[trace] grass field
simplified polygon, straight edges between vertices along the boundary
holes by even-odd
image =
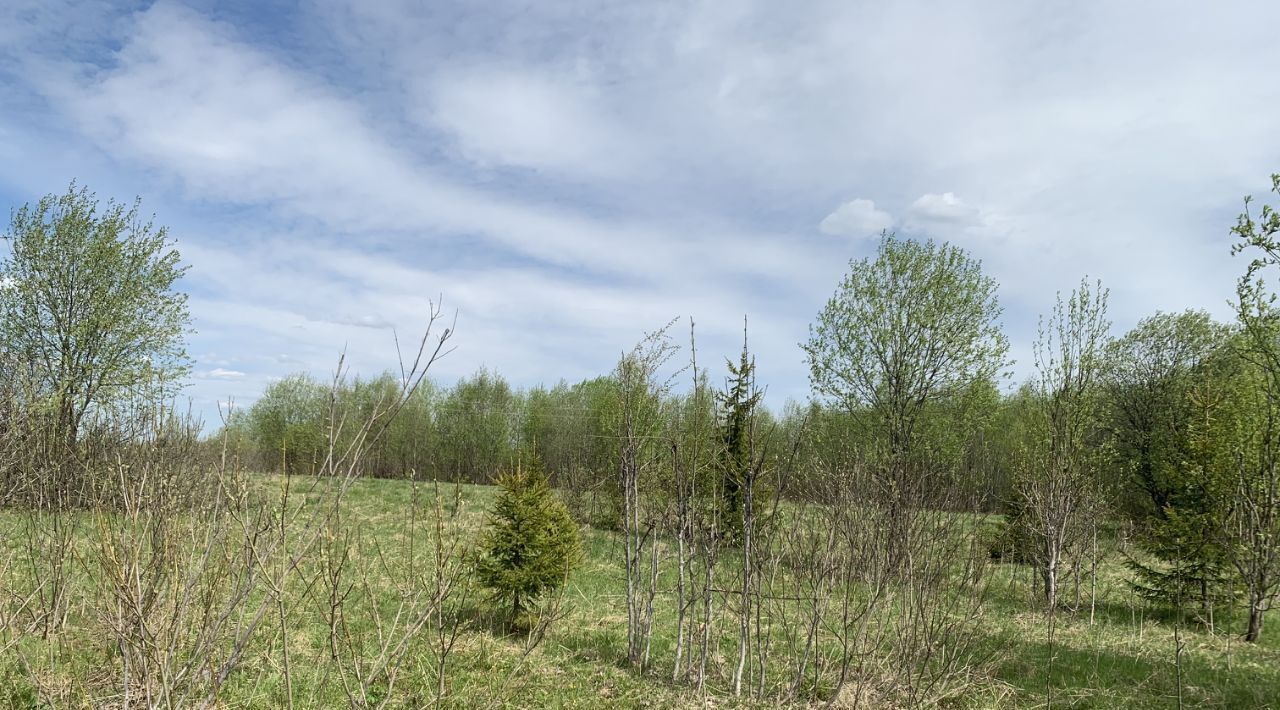
[[[563,599],[563,617],[551,626],[543,643],[526,655],[523,637],[508,633],[480,596],[474,596],[464,612],[465,627],[447,667],[446,707],[626,707],[733,706],[726,698],[732,655],[732,629],[726,627],[722,653],[712,659],[708,698],[670,681],[674,620],[660,611],[655,627],[652,673],[642,677],[626,666],[626,621],[618,535],[584,528],[586,559],[570,580]],[[1031,607],[1030,571],[1022,565],[995,565],[977,630],[989,660],[964,693],[947,701],[953,707],[1043,707],[1049,699],[1054,707],[1175,708],[1178,694],[1173,621],[1155,618],[1124,586],[1124,568],[1114,554],[1102,567],[1092,624],[1087,585],[1080,611],[1056,614],[1052,647],[1044,613]],[[91,706],[119,703],[111,680],[120,670],[109,643],[103,643],[89,599],[97,592],[86,550],[92,549],[94,524],[80,521],[67,632],[46,639],[27,633],[0,662],[0,705],[35,708],[54,688],[68,705]],[[348,699],[328,660],[327,628],[315,605],[302,604],[290,612],[285,644],[276,630],[262,633],[219,696],[220,707],[278,707],[287,704],[281,647],[288,647],[295,707],[345,707]],[[1200,627],[1182,628],[1182,698],[1185,707],[1258,708],[1280,706],[1280,633],[1265,633],[1261,644],[1247,645],[1236,638],[1240,620],[1219,616],[1217,634]],[[394,557],[406,546],[402,524],[415,496],[412,486],[402,481],[356,481],[345,502],[347,518],[359,532],[355,544],[364,555]],[[432,699],[436,678],[427,650],[409,652],[389,705],[396,707],[420,706]],[[466,485],[456,523],[465,540],[478,530],[496,489]],[[386,616],[394,613],[394,575],[375,574],[354,594]],[[23,524],[16,513],[0,513],[0,527],[11,555],[20,548]],[[22,588],[14,582],[23,566],[10,564],[8,590]],[[360,633],[373,635],[374,617],[366,613]],[[386,568],[399,569],[393,558]]]

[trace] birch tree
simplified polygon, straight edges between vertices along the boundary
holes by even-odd
[[[1110,322],[1105,318],[1108,293],[1098,281],[1093,287],[1084,280],[1064,303],[1060,295],[1048,320],[1042,319],[1034,351],[1037,377],[1034,383],[1033,438],[1028,444],[1018,485],[1022,513],[1020,519],[1035,544],[1032,553],[1041,571],[1046,605],[1052,610],[1058,605],[1058,576],[1065,557],[1081,536],[1082,527],[1097,500],[1094,448],[1097,438],[1099,411],[1098,385]]]

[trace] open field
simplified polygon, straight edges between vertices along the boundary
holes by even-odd
[[[563,616],[552,624],[541,644],[526,654],[524,637],[508,633],[478,591],[469,595],[457,612],[463,630],[446,664],[444,707],[666,707],[728,704],[735,628],[727,615],[721,629],[723,653],[709,659],[707,701],[688,686],[671,683],[674,620],[660,604],[653,641],[651,670],[642,677],[626,667],[626,613],[617,534],[585,529],[586,560],[569,580],[562,603]],[[951,707],[1038,707],[1049,697],[1055,707],[1175,707],[1177,700],[1174,624],[1154,618],[1127,590],[1118,556],[1111,555],[1098,576],[1098,599],[1091,624],[1087,577],[1083,582],[1081,610],[1057,614],[1052,647],[1044,614],[1031,606],[1030,569],[1018,564],[995,565],[976,629],[980,657],[988,659],[960,694],[944,700]],[[100,523],[82,514],[64,514],[75,519],[76,554],[72,555],[68,619],[64,632],[42,640],[37,632],[22,636],[0,662],[0,704],[34,708],[54,696],[72,707],[119,703],[119,660],[101,632],[100,588],[91,580]],[[274,707],[288,704],[283,648],[287,648],[294,707],[329,707],[347,704],[347,696],[331,661],[327,627],[318,604],[301,602],[289,608],[283,645],[277,627],[262,630],[218,697],[219,707]],[[1218,634],[1199,628],[1183,628],[1182,691],[1185,706],[1234,708],[1273,707],[1280,693],[1280,642],[1270,633],[1258,645],[1242,644],[1236,637],[1241,620],[1218,617]],[[423,539],[407,540],[405,522],[414,508],[414,486],[404,481],[362,480],[354,483],[344,502],[346,518],[357,533],[352,543],[365,560],[380,559],[354,592],[368,610],[377,599],[383,625],[395,614],[397,583],[415,544],[423,548]],[[434,697],[437,675],[427,634],[409,652],[388,704],[393,707],[429,704]],[[458,513],[448,524],[463,543],[475,537],[496,488],[463,485]],[[17,512],[0,514],[8,558],[6,590],[21,589],[26,568],[20,563],[26,522]],[[376,636],[373,615],[353,616],[352,635]],[[302,568],[286,592],[300,598],[314,570]],[[432,488],[418,485],[418,510]],[[277,491],[282,479],[270,477],[263,488]],[[664,577],[659,586],[665,595],[674,582]]]

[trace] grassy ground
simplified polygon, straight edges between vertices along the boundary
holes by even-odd
[[[977,630],[992,660],[971,691],[950,701],[955,707],[1041,707],[1049,700],[1054,707],[1139,708],[1176,707],[1178,694],[1174,626],[1170,620],[1155,618],[1125,589],[1123,567],[1115,558],[1105,563],[1098,580],[1098,601],[1091,613],[1086,579],[1080,611],[1056,614],[1051,645],[1045,615],[1031,607],[1030,570],[1010,564],[996,566]],[[673,619],[658,615],[653,649],[654,673],[641,677],[625,664],[626,623],[618,537],[608,532],[585,530],[586,561],[570,580],[564,599],[564,617],[551,628],[543,644],[527,656],[520,636],[509,634],[478,599],[448,667],[448,707],[647,707],[698,706],[704,701],[690,689],[670,683]],[[1220,617],[1217,634],[1200,627],[1182,628],[1182,699],[1186,707],[1256,708],[1280,707],[1280,632],[1265,633],[1262,644],[1246,645],[1235,637],[1242,620]],[[64,697],[85,706],[105,703],[113,669],[112,651],[97,639],[89,613],[73,604],[68,634],[54,643],[31,636],[20,639],[19,648],[0,660],[0,706],[39,706],[37,686],[70,688]],[[345,706],[346,697],[328,662],[327,631],[316,608],[294,611],[288,637],[296,708]],[[396,555],[413,492],[404,481],[357,481],[346,502],[348,519],[357,524],[360,550]],[[220,699],[223,707],[278,707],[286,703],[279,638],[265,634],[230,680]],[[431,698],[435,681],[427,651],[410,653],[391,705],[416,707]],[[472,533],[479,528],[496,491],[490,487],[464,486],[459,525]],[[712,659],[712,705],[723,706],[733,647],[727,643],[721,655]],[[18,549],[22,525],[15,513],[0,513],[0,529],[11,549]],[[393,579],[374,576],[367,598],[386,606]],[[92,581],[81,578],[77,594],[90,594]],[[89,537],[91,526],[84,525],[78,535]]]

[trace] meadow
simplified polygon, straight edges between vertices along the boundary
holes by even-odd
[[[351,687],[377,671],[358,666],[377,655],[403,600],[411,598],[408,575],[432,578],[441,540],[454,541],[459,584],[437,617],[449,621],[411,638],[388,694],[385,680],[369,683],[368,701],[392,707],[648,707],[749,706],[729,693],[737,628],[731,593],[719,601],[719,653],[709,654],[706,686],[701,690],[671,678],[674,655],[672,605],[659,603],[648,669],[638,674],[627,663],[624,581],[618,562],[622,542],[618,532],[582,527],[585,557],[533,632],[511,631],[502,614],[466,576],[465,562],[495,497],[495,487],[474,485],[446,486],[395,480],[355,479],[340,501],[352,570],[344,643],[335,651],[326,620],[322,576],[333,556],[320,547],[288,575],[279,599],[271,601],[271,584],[257,586],[244,609],[283,609],[281,617],[255,634],[212,705],[229,708],[274,707],[322,708],[349,704]],[[1110,549],[1094,578],[1084,578],[1078,609],[1060,609],[1051,619],[1033,603],[1032,568],[1014,563],[993,564],[986,583],[972,590],[983,597],[972,625],[974,647],[966,679],[935,699],[940,706],[963,708],[1045,707],[1148,708],[1184,707],[1271,708],[1280,696],[1280,644],[1272,634],[1253,645],[1239,641],[1240,619],[1223,610],[1211,629],[1149,610],[1129,589],[1121,551]],[[0,703],[10,707],[97,707],[125,705],[119,678],[128,677],[108,613],[129,585],[112,585],[102,567],[112,554],[108,542],[131,529],[127,513],[60,513],[74,551],[67,557],[65,623],[45,636],[35,627],[17,636],[8,624],[0,667]],[[2,588],[12,603],[42,574],[29,553],[36,521],[24,512],[0,512],[6,563]],[[282,510],[292,505],[303,514],[335,498],[297,477],[252,475],[247,484]],[[171,578],[205,558],[200,534],[180,538],[183,551],[171,557]],[[877,694],[874,681],[855,696],[835,697],[839,706],[893,707],[894,698]],[[676,577],[668,554],[658,584],[659,597],[670,596]],[[819,706],[827,698],[797,697],[786,704]],[[733,576],[733,560],[726,556],[723,573]],[[786,613],[781,606],[769,605],[763,614]],[[449,645],[442,673],[439,664],[443,645]],[[240,625],[253,616],[236,611]],[[225,594],[236,584],[214,585]],[[782,635],[783,624],[765,626]],[[151,611],[161,618],[163,602]]]

